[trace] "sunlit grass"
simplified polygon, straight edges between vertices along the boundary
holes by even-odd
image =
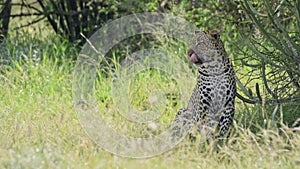
[[[260,124],[263,119],[258,119],[261,107],[254,108],[250,106],[248,110],[243,104],[238,102],[236,118],[234,128],[227,144],[211,146],[196,142],[192,142],[187,138],[175,148],[170,151],[156,157],[145,159],[129,159],[115,156],[101,149],[89,138],[81,127],[72,104],[72,78],[74,62],[67,60],[48,59],[49,55],[59,57],[70,54],[68,50],[58,50],[62,48],[67,48],[66,44],[51,44],[32,48],[32,52],[25,52],[29,48],[21,49],[11,45],[7,46],[7,51],[15,50],[12,54],[22,54],[27,57],[21,57],[5,66],[1,64],[0,85],[0,168],[134,168],[256,168],[298,168],[300,164],[300,134],[283,125],[278,127],[269,128]],[[148,72],[142,72],[133,80],[129,88],[131,101],[136,108],[144,110],[150,107],[149,98],[152,89],[158,88],[167,93],[178,93],[175,82],[158,71]],[[130,135],[142,135],[146,129],[137,128],[121,116],[117,116],[117,104],[113,102],[111,91],[112,77],[104,78],[104,74],[97,83],[96,91],[100,112],[111,113],[106,117],[113,116],[111,124],[116,125],[116,129]],[[160,124],[167,125],[172,119],[181,105],[178,101],[178,105],[168,104]],[[30,59],[37,49],[47,49],[36,52],[42,59],[37,61]],[[57,49],[50,47],[55,45]],[[151,83],[150,87],[147,83]],[[163,127],[158,129],[163,130]]]

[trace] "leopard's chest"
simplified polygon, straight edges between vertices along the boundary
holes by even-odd
[[[233,85],[232,78],[229,76],[225,74],[226,75],[214,76],[213,77],[207,76],[203,76],[199,75],[197,82],[190,100],[188,108],[192,110],[197,114],[212,113],[214,114],[218,112],[224,105],[228,103],[228,101],[233,94],[233,90],[232,85]]]

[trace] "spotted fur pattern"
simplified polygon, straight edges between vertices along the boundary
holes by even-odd
[[[190,99],[187,108],[181,110],[176,114],[175,122],[180,122],[188,120],[197,124],[199,133],[204,132],[207,137],[223,137],[229,130],[233,120],[235,107],[234,106],[236,91],[235,71],[234,70],[230,59],[225,50],[218,31],[214,30],[209,30],[196,32],[195,37],[191,40],[188,52],[188,56],[198,69],[198,75],[197,82]]]

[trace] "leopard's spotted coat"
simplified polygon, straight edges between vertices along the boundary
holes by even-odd
[[[206,31],[198,31],[193,39],[191,40],[188,52],[188,56],[198,69],[198,74],[197,83],[194,89],[187,108],[179,110],[176,116],[175,122],[183,124],[184,121],[188,120],[193,123],[197,123],[199,133],[205,132],[206,136],[210,137],[214,136],[219,137],[223,137],[231,127],[234,115],[235,106],[234,106],[236,91],[236,86],[235,73],[230,58],[226,52],[218,31],[214,30],[208,30]]]

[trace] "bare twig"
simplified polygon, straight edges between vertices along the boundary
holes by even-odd
[[[46,18],[46,16],[41,16],[43,17],[37,18],[36,19],[32,21],[27,23],[27,24],[22,25],[18,27],[14,28],[14,30],[16,30],[26,27],[30,26],[37,23],[42,20]]]

